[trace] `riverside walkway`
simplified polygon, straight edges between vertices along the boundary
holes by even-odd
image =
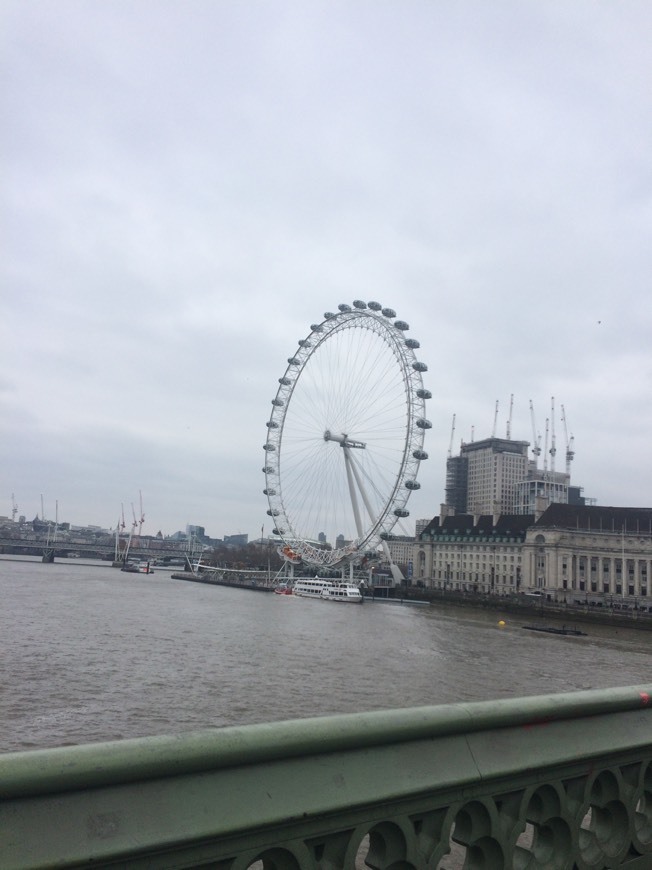
[[[344,715],[0,755],[0,866],[5,870],[33,868],[212,868],[216,870],[330,870],[363,867],[391,870],[452,867],[451,845],[469,868],[652,868],[652,689],[651,685],[505,700]]]

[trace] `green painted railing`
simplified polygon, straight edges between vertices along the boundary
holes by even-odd
[[[215,870],[278,870],[370,867],[397,870],[413,868],[651,868],[652,860],[652,686],[318,718],[0,756],[0,868],[88,867],[159,868],[211,867]]]

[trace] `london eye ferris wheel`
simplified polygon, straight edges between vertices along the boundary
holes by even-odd
[[[352,305],[340,304],[337,312],[326,312],[322,322],[313,324],[307,337],[300,340],[280,380],[267,425],[264,474],[269,516],[274,520],[273,532],[293,558],[315,566],[334,567],[346,562],[356,563],[376,552],[389,537],[395,524],[410,514],[406,507],[410,494],[421,487],[416,478],[420,462],[428,458],[423,446],[425,431],[432,426],[425,416],[425,402],[432,394],[423,387],[422,374],[428,367],[416,358],[419,341],[405,336],[410,326],[396,317],[396,312],[375,302],[355,301]]]

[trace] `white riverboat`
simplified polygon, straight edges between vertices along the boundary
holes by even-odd
[[[347,603],[363,603],[364,600],[360,588],[354,584],[348,583],[336,583],[330,585],[323,590],[322,596],[323,600]]]
[[[138,573],[153,574],[155,570],[151,567],[151,563],[148,559],[148,561],[133,562],[129,561],[125,563],[121,569],[121,571],[131,573]]]
[[[293,588],[293,592],[296,596],[348,603],[363,603],[363,597],[359,588],[351,583],[340,582],[316,577],[312,579],[296,579]]]

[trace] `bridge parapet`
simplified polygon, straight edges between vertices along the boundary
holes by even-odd
[[[365,867],[400,870],[453,867],[449,849],[454,844],[468,867],[496,870],[507,868],[640,868],[652,866],[652,686],[306,719],[0,756],[1,820],[0,865],[4,870],[44,867],[212,868],[216,870],[297,870]]]

